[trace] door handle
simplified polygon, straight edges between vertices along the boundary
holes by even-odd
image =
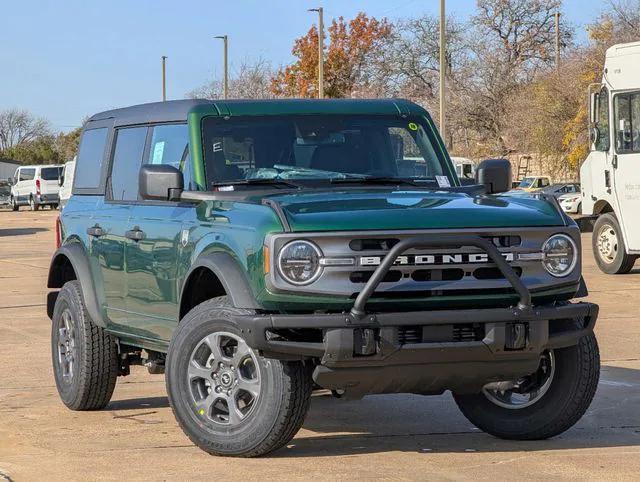
[[[90,236],[95,237],[99,237],[104,236],[105,232],[100,226],[96,224],[95,226],[87,228],[86,233]]]
[[[127,238],[135,241],[139,241],[144,239],[145,235],[145,233],[136,226],[133,230],[126,231],[125,236]]]

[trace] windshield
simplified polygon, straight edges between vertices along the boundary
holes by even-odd
[[[520,182],[519,187],[522,188],[530,188],[535,180],[535,178],[525,178]]]
[[[394,178],[436,182],[436,176],[442,176],[439,182],[454,185],[444,164],[436,152],[430,128],[419,119],[410,119],[391,116],[364,116],[310,115],[304,116],[239,118],[224,119],[213,117],[203,119],[203,136],[205,163],[208,186],[257,179],[274,181],[283,179],[316,181],[343,179]]]
[[[62,172],[63,166],[59,166],[61,167],[54,167],[42,168],[41,171],[41,178],[44,180],[58,180]]]

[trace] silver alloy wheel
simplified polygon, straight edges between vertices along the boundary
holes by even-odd
[[[597,248],[600,259],[605,263],[610,264],[614,262],[617,256],[619,247],[618,236],[612,224],[604,223],[600,229],[597,236]]]
[[[253,411],[260,395],[261,381],[257,356],[241,337],[228,332],[215,332],[202,339],[191,354],[187,371],[191,396],[198,415],[214,423],[229,426],[236,426],[243,422]]]
[[[493,382],[488,384],[483,387],[483,392],[487,399],[493,403],[503,408],[512,409],[522,409],[530,406],[542,399],[549,389],[552,383],[555,373],[555,360],[553,351],[547,351],[542,354],[539,367],[536,373],[516,381],[507,381]]]
[[[70,309],[66,308],[62,313],[61,317],[62,325],[58,331],[58,361],[62,374],[63,380],[67,383],[71,383],[74,375],[74,368],[76,351],[75,346],[75,337],[73,327],[74,321]]]

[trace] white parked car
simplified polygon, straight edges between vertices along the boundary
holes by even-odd
[[[57,165],[44,165],[42,166],[20,166],[16,171],[13,185],[11,189],[11,197],[10,202],[13,210],[17,211],[21,205],[30,206],[31,210],[38,210],[41,206],[48,205],[55,209],[59,203],[59,178],[62,172],[63,166]]]
[[[74,175],[76,162],[74,157],[74,160],[65,163],[60,180],[61,182],[59,191],[60,209],[63,209],[67,202],[71,196]]]
[[[569,214],[580,214],[582,207],[582,194],[579,192],[575,192],[562,195],[558,199],[560,205],[565,212]]]

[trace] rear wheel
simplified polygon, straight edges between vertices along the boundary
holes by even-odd
[[[454,394],[455,401],[466,418],[480,429],[500,438],[518,440],[533,440],[550,438],[567,430],[581,418],[589,406],[595,394],[599,378],[600,363],[598,346],[594,334],[582,338],[576,346],[546,352],[542,354],[538,371],[519,380],[496,382],[486,385],[481,393],[469,395]]]
[[[166,364],[166,381],[169,400],[176,419],[187,436],[204,451],[216,455],[252,457],[263,455],[281,447],[294,437],[301,426],[309,406],[312,383],[310,373],[302,363],[265,359],[248,346],[239,327],[233,321],[233,315],[250,314],[248,310],[241,310],[231,307],[226,296],[203,302],[187,314],[175,332],[169,347]]]
[[[11,199],[11,207],[14,212],[19,210],[19,205],[18,205],[16,200],[15,197],[12,196]]]
[[[51,339],[52,357],[54,376],[59,395],[65,405],[72,410],[97,410],[105,407],[110,400],[115,386],[118,373],[118,357],[115,339],[91,321],[85,307],[79,281],[70,281],[65,284],[58,295],[54,309]]]
[[[627,254],[619,223],[616,217],[613,213],[607,213],[599,216],[594,225],[592,240],[592,246],[595,258],[599,267],[604,273],[611,274],[624,274],[628,273],[632,270],[637,256]]]

